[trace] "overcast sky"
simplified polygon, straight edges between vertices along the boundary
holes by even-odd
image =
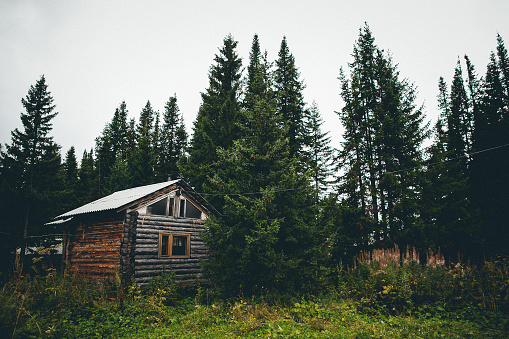
[[[239,43],[237,50],[246,67],[253,35],[258,34],[262,50],[267,50],[269,60],[276,60],[283,35],[287,37],[289,47],[306,87],[304,94],[307,103],[316,102],[325,121],[324,130],[330,131],[335,148],[339,145],[341,127],[335,111],[341,110],[340,83],[337,79],[340,67],[346,68],[361,27],[367,22],[379,47],[390,52],[401,73],[418,87],[417,104],[424,104],[427,120],[435,121],[437,115],[436,100],[438,78],[443,75],[449,86],[458,57],[469,56],[480,75],[484,75],[491,51],[496,49],[496,34],[500,33],[509,48],[509,0],[413,1],[409,0],[387,1],[280,1],[276,0],[228,1],[103,1],[39,1],[16,1],[0,0],[0,143],[10,143],[10,131],[20,127],[21,98],[25,97],[29,88],[44,74],[59,114],[53,121],[53,139],[62,146],[62,155],[73,145],[79,158],[85,149],[90,149],[121,102],[126,101],[130,116],[137,118],[148,99],[161,114],[168,98],[175,93],[189,133],[201,102],[200,92],[204,92],[208,85],[208,71],[224,37],[231,33]]]

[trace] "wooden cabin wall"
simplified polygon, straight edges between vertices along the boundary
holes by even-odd
[[[199,260],[209,258],[209,252],[207,247],[200,237],[200,232],[204,231],[204,220],[195,219],[179,218],[151,215],[143,215],[139,214],[136,226],[136,246],[134,252],[134,277],[136,282],[141,285],[145,285],[152,279],[160,275],[164,268],[173,271],[176,276],[176,280],[182,283],[192,283],[201,277],[201,273]],[[190,258],[175,259],[173,258],[159,258],[159,233],[183,233],[190,234]]]
[[[71,271],[75,271],[86,277],[95,278],[106,278],[113,277],[116,273],[120,273],[120,253],[121,243],[124,227],[124,217],[120,219],[112,219],[101,221],[85,221],[81,222],[75,226],[70,234],[67,253],[67,259],[68,267]]]

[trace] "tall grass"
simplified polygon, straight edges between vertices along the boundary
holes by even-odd
[[[273,302],[266,298],[253,299],[219,300],[208,287],[199,285],[184,287],[177,284],[170,270],[142,290],[137,285],[123,286],[118,276],[112,280],[90,281],[76,275],[61,275],[51,268],[36,275],[23,274],[18,263],[11,278],[0,290],[0,338],[23,338],[32,337],[55,338],[167,336],[199,336],[208,333],[205,337],[260,336],[350,337],[407,336],[414,331],[423,331],[421,337],[452,333],[494,333],[494,337],[503,336],[509,332],[509,259],[496,258],[478,266],[462,263],[447,264],[441,254],[429,252],[425,255],[426,261],[412,247],[402,251],[396,246],[390,249],[383,249],[360,253],[355,259],[355,267],[338,269],[333,285],[329,284],[322,297],[296,296],[288,302]]]
[[[338,282],[338,291],[345,296],[359,301],[359,305],[363,310],[372,314],[415,314],[434,315],[454,312],[470,319],[500,312],[508,313],[509,303],[509,262],[507,258],[497,258],[478,266],[460,262],[447,265],[442,253],[427,252],[425,265],[420,263],[420,256],[414,248],[407,248],[404,253],[395,245],[393,249],[377,250],[360,253],[355,259],[354,267],[340,272]]]

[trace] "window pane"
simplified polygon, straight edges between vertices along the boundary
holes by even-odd
[[[175,200],[174,198],[170,198],[169,211],[168,215],[171,216],[173,216],[174,200]]]
[[[180,201],[180,212],[179,216],[182,217],[184,217],[184,213],[185,209],[186,200],[182,199]]]
[[[187,203],[186,210],[186,217],[190,218],[194,218],[198,219],[201,218],[201,211],[197,208],[191,203],[189,202],[185,202]]]
[[[170,253],[168,253],[169,247],[169,235],[162,235],[161,238],[161,256],[166,256]]]
[[[187,238],[189,237],[183,236],[173,236],[172,252],[172,256],[176,256],[181,255],[183,256],[186,255],[186,246]]]
[[[165,215],[166,213],[166,205],[167,199],[163,199],[148,206],[147,208],[147,212],[148,214],[159,215]]]

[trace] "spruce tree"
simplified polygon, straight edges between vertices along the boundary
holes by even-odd
[[[173,94],[166,103],[163,115],[163,125],[161,131],[161,144],[158,163],[158,173],[160,180],[166,180],[169,176],[174,179],[179,176],[180,173],[178,165],[180,158],[184,156],[184,152],[187,145],[187,134],[183,120],[183,116],[179,111],[176,94]]]
[[[135,140],[135,136],[133,135],[134,123],[132,120],[130,125],[128,121],[128,109],[124,100],[115,111],[111,122],[107,124],[103,130],[102,135],[96,138],[96,148],[97,166],[99,178],[98,184],[101,196],[112,192],[107,183],[110,182],[109,177],[112,169],[117,161],[117,158],[127,161],[129,151],[133,148],[133,144]]]
[[[470,181],[468,169],[468,154],[471,147],[472,118],[473,112],[469,104],[469,99],[464,84],[460,62],[458,61],[451,86],[450,96],[447,92],[446,85],[442,77],[439,81],[439,107],[442,111],[435,128],[436,140],[429,150],[430,157],[428,161],[429,166],[426,175],[427,186],[423,195],[424,207],[423,218],[428,225],[426,236],[429,246],[436,250],[440,247],[442,252],[447,256],[455,256],[459,252],[472,259],[479,259],[480,238],[478,213],[471,204],[470,193]]]
[[[314,187],[316,196],[316,201],[327,191],[332,181],[332,172],[333,150],[330,145],[330,137],[328,136],[329,132],[323,132],[322,129],[323,122],[317,105],[314,101],[310,108],[305,113],[305,128],[308,132],[306,139],[305,150],[307,162],[306,167],[310,172],[310,176],[312,180],[312,186]]]
[[[225,149],[230,148],[234,141],[240,137],[243,118],[239,99],[241,92],[241,70],[242,62],[236,51],[237,43],[232,36],[228,35],[223,41],[223,45],[214,59],[215,63],[210,67],[209,76],[209,86],[204,94],[202,92],[202,103],[193,127],[193,135],[188,149],[189,157],[186,162],[181,164],[182,173],[196,188],[200,192],[211,192],[207,182],[212,175],[211,166],[218,161],[217,149],[221,147]]]
[[[109,181],[115,184],[115,191],[125,187],[126,188],[151,184],[156,181],[155,168],[157,159],[156,156],[156,149],[153,143],[154,132],[153,128],[154,118],[157,113],[153,110],[148,100],[145,106],[140,113],[138,124],[136,130],[136,142],[133,148],[129,153],[127,160],[124,166],[122,158],[118,159],[115,165],[116,176],[121,176]],[[123,180],[127,181],[122,184],[118,183],[117,180]],[[123,173],[125,167],[127,167],[127,173]]]
[[[93,152],[91,148],[90,152],[84,151],[78,172],[78,185],[77,192],[79,192],[77,205],[83,205],[92,201],[96,200],[100,198],[99,185],[99,174],[95,164]]]
[[[290,152],[290,156],[301,155],[304,147],[305,130],[303,128],[305,105],[302,92],[305,87],[300,79],[300,75],[296,66],[294,57],[290,52],[285,36],[282,41],[276,62],[276,68],[274,72],[274,76],[277,102],[277,112],[282,116],[283,122],[288,125],[288,132]]]
[[[78,174],[78,162],[76,157],[74,145],[68,151],[64,160],[62,168],[63,172],[64,181],[65,189],[65,200],[62,207],[63,210],[69,210],[78,206],[79,205],[78,198],[79,195],[78,186],[79,179]]]
[[[138,138],[138,140],[143,137],[149,137],[153,132],[153,126],[156,113],[153,109],[149,100],[145,106],[140,113],[139,120],[136,130]]]
[[[205,272],[224,296],[253,295],[270,292],[298,290],[310,285],[314,271],[313,262],[313,250],[318,239],[313,232],[312,215],[308,212],[312,197],[307,178],[297,173],[297,158],[290,155],[287,133],[288,126],[282,123],[281,115],[277,114],[273,91],[267,75],[268,65],[262,60],[256,70],[252,67],[249,74],[259,85],[256,91],[251,92],[250,107],[246,112],[246,120],[243,138],[236,140],[231,147],[218,149],[219,159],[214,166],[215,174],[210,183],[218,194],[224,195],[224,216],[207,219],[204,238],[214,253],[210,261],[205,264]]]
[[[13,204],[12,209],[2,215],[13,216],[11,221],[3,220],[7,224],[14,225],[15,229],[10,229],[5,233],[16,233],[21,239],[21,257],[22,263],[25,254],[26,240],[29,232],[41,232],[43,223],[50,220],[51,214],[56,212],[56,192],[61,188],[63,183],[58,181],[60,177],[60,158],[59,147],[50,135],[53,120],[57,114],[54,110],[53,99],[43,74],[35,85],[31,85],[27,95],[21,101],[26,111],[20,115],[23,126],[23,130],[16,129],[11,132],[11,143],[1,155],[1,173],[3,177],[3,194],[8,194]]]
[[[478,113],[474,116],[473,153],[471,167],[471,174],[473,190],[473,199],[476,206],[480,209],[483,222],[483,233],[486,237],[485,255],[496,254],[508,254],[507,243],[509,239],[508,213],[506,207],[509,202],[507,175],[509,168],[509,137],[507,131],[509,127],[509,115],[507,103],[507,92],[504,68],[508,61],[502,38],[498,37],[497,55],[491,54],[485,78],[482,82]]]
[[[423,123],[424,116],[421,108],[415,105],[415,89],[406,79],[400,80],[399,75],[390,58],[374,45],[374,39],[367,24],[360,32],[353,54],[354,61],[349,66],[351,73],[349,80],[343,70],[340,75],[342,86],[342,95],[345,105],[339,115],[345,129],[343,147],[337,160],[345,174],[340,178],[339,192],[345,205],[355,215],[358,221],[350,224],[363,229],[356,241],[360,248],[367,247],[375,241],[379,247],[383,243],[398,241],[404,243],[412,240],[412,229],[416,223],[419,212],[417,204],[421,188],[419,171],[413,170],[422,162],[421,145],[426,135],[426,127]]]

